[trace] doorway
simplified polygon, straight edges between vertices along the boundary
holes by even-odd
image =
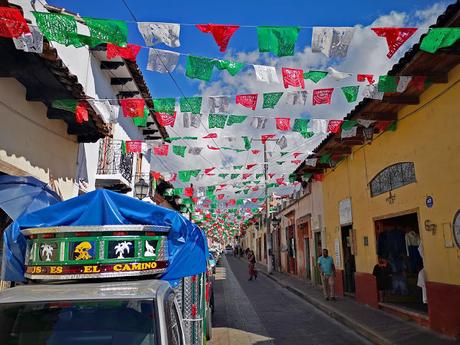
[[[279,227],[278,226],[275,232],[276,246],[275,255],[276,271],[281,272],[282,272],[281,263],[281,249],[280,251],[281,243],[281,232]]]
[[[257,259],[260,263],[261,259],[261,238],[257,238],[256,241],[257,258]]]
[[[304,250],[305,256],[304,254],[306,269],[306,275],[307,279],[311,280],[311,274],[310,255],[310,240],[308,237],[304,237]]]
[[[354,274],[356,270],[355,263],[354,249],[354,245],[352,233],[352,226],[347,226],[341,227],[342,250],[343,254],[344,272],[343,278],[344,288],[344,292],[348,294],[355,294],[355,283]]]
[[[314,281],[316,285],[322,285],[320,273],[317,264],[318,257],[322,255],[322,247],[321,236],[321,232],[315,232],[314,235],[314,250],[315,248],[314,256],[312,256],[313,261],[314,273]]]
[[[264,260],[267,260],[267,237],[265,233],[264,232],[263,239],[262,247],[263,249],[263,254]]]
[[[388,267],[388,276],[385,280],[383,293],[380,294],[380,301],[385,303],[396,304],[401,307],[423,312],[428,312],[426,297],[424,301],[422,288],[418,287],[419,279],[419,273],[423,268],[423,253],[418,249],[421,243],[417,212],[404,215],[380,220],[376,220],[375,224],[377,243],[377,256],[386,263]],[[420,275],[424,278],[424,273]]]
[[[287,250],[288,258],[288,273],[295,274],[297,273],[296,260],[296,251],[295,230],[295,225],[291,225],[286,228],[287,243],[288,251]]]

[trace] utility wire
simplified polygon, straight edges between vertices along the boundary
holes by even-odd
[[[171,72],[159,55],[157,55],[164,68],[165,68],[168,73],[169,76],[180,93],[186,100],[187,104],[188,103],[189,107],[191,107],[191,105],[188,100],[188,99],[180,86],[173,76]],[[135,21],[137,21],[136,17],[129,7],[125,0],[122,0],[122,1]],[[209,134],[209,132],[202,122],[200,116],[200,123],[207,133]],[[224,160],[226,159],[222,152],[219,150],[220,153]],[[217,147],[217,143],[216,143],[213,138],[212,140]],[[158,54],[156,51],[154,53]]]
[[[212,162],[205,157],[200,153],[199,157],[200,156],[209,163],[212,164],[213,164]],[[124,0],[122,0],[123,2],[126,6],[133,17],[134,18],[135,18],[134,15],[129,8]],[[108,70],[108,71],[111,76],[116,78],[117,77],[112,71]],[[187,147],[191,147],[185,140],[181,139],[186,145]],[[176,135],[179,133],[175,132],[171,127],[171,131],[173,131]],[[173,169],[167,169],[167,171],[171,171]],[[122,85],[122,91],[124,86],[125,85]],[[164,163],[162,161],[160,162]],[[117,98],[116,100],[118,100]],[[151,110],[150,108],[149,110]],[[161,164],[163,165],[165,164]]]

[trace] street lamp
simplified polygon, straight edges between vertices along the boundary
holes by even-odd
[[[147,182],[142,178],[141,178],[135,183],[134,187],[134,191],[135,197],[139,199],[139,200],[143,200],[148,194],[149,186]]]

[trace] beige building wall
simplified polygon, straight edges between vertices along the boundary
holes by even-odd
[[[75,136],[67,135],[67,124],[61,120],[51,120],[46,117],[47,108],[42,102],[26,102],[26,91],[23,85],[13,78],[0,78],[0,171],[13,175],[28,175],[33,176],[50,185],[64,200],[77,195],[78,188],[75,184],[76,165],[78,149],[78,144]]]
[[[254,224],[252,224],[248,226],[247,230],[242,242],[244,251],[247,247],[255,252],[256,251],[255,244],[255,232],[256,232]]]
[[[315,232],[319,233],[320,238],[324,238],[324,229],[322,224],[323,216],[323,198],[322,183],[314,181],[310,183],[310,193],[302,195],[299,199],[288,206],[279,213],[281,219],[280,228],[281,267],[284,272],[288,272],[288,254],[287,249],[288,245],[287,241],[286,228],[290,225],[294,225],[296,233],[296,255],[297,269],[302,271],[302,276],[304,276],[307,259],[310,261],[310,276],[314,277],[314,264],[318,255],[318,251],[315,247],[314,236]],[[304,221],[308,217],[309,239],[309,258],[306,257],[304,238],[297,237],[299,220]]]

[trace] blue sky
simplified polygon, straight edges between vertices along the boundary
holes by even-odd
[[[346,1],[340,0],[317,1],[307,0],[261,0],[257,1],[249,0],[217,1],[213,0],[197,1],[172,0],[162,1],[140,0],[125,0],[138,21],[151,21],[181,23],[214,23],[248,25],[291,25],[314,26],[353,26],[357,24],[368,25],[381,16],[393,11],[413,14],[418,10],[422,10],[440,1],[431,0],[387,0],[383,1],[355,0]],[[85,16],[133,21],[122,0],[49,0],[50,4],[60,6]],[[225,54],[220,53],[210,34],[201,33],[193,26],[182,26],[181,31],[181,47],[173,50],[193,55],[223,58]],[[238,52],[252,51],[257,49],[257,37],[255,28],[240,28],[231,39],[226,57],[231,58]],[[162,75],[146,71],[144,74],[154,97],[181,96],[167,75]],[[186,95],[196,94],[198,82],[185,79],[183,70],[179,69],[173,73]],[[311,29],[302,29],[299,37],[296,50],[301,52],[311,40]],[[129,23],[129,40],[133,43],[144,44],[135,24]],[[139,66],[145,70],[148,49],[142,49],[138,59]],[[185,57],[181,57],[181,64],[185,66]],[[158,48],[170,49],[163,45]]]

